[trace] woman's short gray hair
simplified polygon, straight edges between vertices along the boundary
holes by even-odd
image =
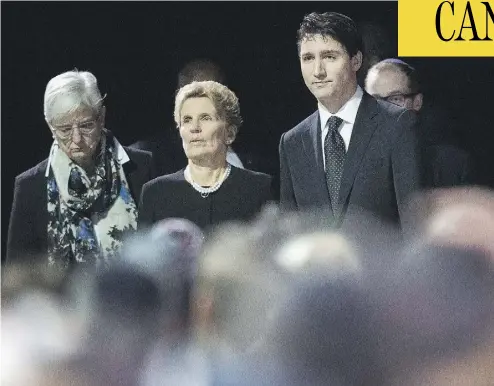
[[[85,105],[97,112],[101,110],[103,99],[99,90],[96,77],[91,72],[74,70],[65,72],[54,77],[47,84],[44,96],[44,113],[46,121],[51,121],[58,112],[53,110],[57,99],[61,96],[65,97],[70,96],[76,101],[69,111],[64,111],[63,113],[69,112],[76,109],[81,105]]]
[[[225,120],[229,128],[236,134],[241,126],[242,122],[240,111],[239,101],[234,92],[224,85],[214,81],[202,81],[198,82],[193,82],[182,87],[177,93],[175,100],[174,117],[177,127],[180,127],[180,112],[183,104],[188,98],[205,97],[210,99],[214,105],[217,112],[221,119]]]

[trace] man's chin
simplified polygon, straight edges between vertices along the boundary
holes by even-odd
[[[315,97],[319,100],[331,99],[333,93],[329,91],[331,90],[325,89],[313,89],[312,92]]]

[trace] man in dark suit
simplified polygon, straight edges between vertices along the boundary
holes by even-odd
[[[282,205],[286,210],[315,209],[326,215],[335,227],[349,225],[363,213],[371,213],[386,221],[399,225],[403,228],[407,225],[406,208],[408,197],[421,186],[420,150],[415,130],[416,115],[412,112],[389,103],[377,100],[362,90],[357,83],[357,74],[362,62],[362,39],[353,20],[344,15],[336,13],[312,13],[305,16],[298,32],[298,48],[302,75],[306,85],[318,102],[318,110],[287,132],[282,135],[279,146],[280,158],[280,196]]]
[[[442,117],[434,106],[430,112],[424,112],[423,103],[424,97],[422,83],[415,68],[402,60],[389,58],[382,60],[371,67],[367,75],[365,85],[365,90],[378,99],[383,99],[405,108],[415,110],[418,115],[421,141],[423,145],[425,170],[427,187],[434,188],[474,184],[476,179],[473,161],[469,154],[455,144],[450,135],[446,130],[451,131],[451,121]]]

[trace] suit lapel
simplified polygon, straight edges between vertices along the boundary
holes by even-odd
[[[350,142],[347,154],[345,159],[342,179],[340,187],[339,202],[339,208],[342,208],[346,202],[350,193],[358,170],[370,140],[377,126],[377,119],[375,119],[377,114],[377,107],[375,99],[368,94],[364,92],[363,98],[358,110],[351,136]]]
[[[320,123],[320,119],[318,111],[315,111],[309,118],[306,124],[306,130],[304,133],[302,142],[305,154],[309,162],[310,170],[309,172],[315,177],[311,179],[311,190],[317,203],[327,207],[331,207],[331,204],[327,187],[323,163],[322,147]]]

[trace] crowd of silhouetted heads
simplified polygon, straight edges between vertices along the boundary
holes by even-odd
[[[2,385],[84,385],[329,385],[333,386],[494,385],[494,205],[494,192],[473,187],[427,191],[413,198],[409,205],[414,222],[412,231],[405,233],[367,213],[347,229],[332,230],[316,212],[284,213],[275,205],[269,206],[251,223],[228,223],[205,233],[185,219],[167,219],[125,241],[118,259],[106,271],[81,271],[53,272],[44,265],[6,267],[2,289]]]

